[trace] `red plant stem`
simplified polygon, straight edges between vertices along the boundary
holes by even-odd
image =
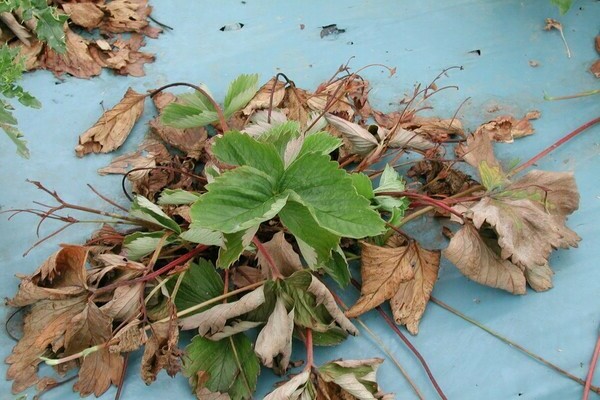
[[[145,282],[151,280],[172,269],[186,262],[208,248],[208,246],[203,245],[199,244],[196,248],[172,261],[164,266],[153,272],[148,274],[131,280],[119,282],[109,285],[100,288],[93,293],[96,295],[106,292],[108,292],[118,287],[125,285],[131,285],[136,283]]]
[[[600,330],[593,354],[590,364],[589,370],[587,375],[582,400],[588,400],[589,395],[594,374],[595,369],[600,355]]]
[[[520,172],[525,169],[534,164],[539,160],[544,157],[548,154],[580,133],[600,122],[600,117],[599,117],[587,122],[542,151],[526,162],[517,167],[508,174],[508,176],[512,176]]]
[[[396,325],[395,323],[383,309],[379,306],[375,308],[387,324],[405,344],[410,350],[417,358],[423,367],[431,382],[441,399],[447,400],[447,398],[433,375],[427,363],[423,357],[420,353],[412,344],[408,339]],[[360,291],[361,287],[360,283],[353,278],[351,278],[351,282],[356,289]]]
[[[264,246],[255,235],[252,240],[256,246],[259,252],[263,254],[268,264],[271,271],[272,277],[274,279],[282,279],[284,278],[278,269],[273,259],[267,250]]]
[[[306,363],[305,370],[311,370],[314,364],[314,351],[313,346],[312,329],[308,328],[306,328],[305,347],[306,345]]]
[[[461,219],[463,219],[462,215],[441,200],[438,200],[425,195],[413,192],[405,191],[407,192],[389,192],[391,193],[383,192],[378,194],[382,195],[399,196],[403,196],[420,200],[421,203],[428,204],[442,209],[455,215]]]

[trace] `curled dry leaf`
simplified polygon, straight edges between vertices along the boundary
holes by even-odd
[[[299,255],[294,250],[291,244],[286,241],[284,233],[281,231],[275,234],[271,240],[263,244],[267,252],[271,257],[275,264],[275,265],[281,274],[286,277],[303,268]],[[269,267],[268,262],[262,252],[258,252],[258,262],[261,267],[263,277],[267,278],[271,278],[271,271]]]
[[[359,125],[334,115],[327,114],[326,117],[327,121],[341,133],[351,144],[351,153],[363,156],[368,154],[378,146],[379,144],[376,138],[366,129]]]
[[[164,142],[177,149],[182,151],[189,157],[195,159],[199,159],[203,152],[208,136],[206,129],[202,127],[183,129],[176,128],[164,125],[161,121],[160,115],[150,121],[151,131],[159,136]],[[177,99],[172,93],[162,92],[157,94],[153,97],[153,101],[160,114],[165,107]]]
[[[475,227],[466,223],[451,239],[448,247],[443,251],[443,255],[451,262],[467,277],[481,284],[492,287],[502,289],[514,294],[524,294],[526,283],[522,270],[517,266],[508,260],[503,259],[497,251],[497,245],[492,241],[484,241]]]
[[[146,332],[139,319],[134,319],[118,331],[113,337],[110,342],[109,351],[113,353],[131,352],[136,350],[146,343],[148,339]]]
[[[151,329],[152,335],[146,343],[142,359],[142,365],[141,372],[142,378],[147,385],[155,380],[158,373],[163,369],[172,377],[176,375],[181,369],[181,359],[182,351],[178,348],[179,332],[177,325],[176,318],[172,318],[171,320],[152,324]],[[174,310],[171,306],[171,317]]]
[[[106,41],[97,41],[89,45],[90,54],[97,64],[102,67],[112,69],[116,74],[123,75],[130,75],[136,77],[145,76],[144,65],[152,62],[156,59],[153,54],[139,51],[139,49],[145,45],[144,38],[141,34],[133,33],[127,40],[120,37],[110,43]]]
[[[361,244],[361,267],[362,285],[360,299],[345,313],[349,317],[356,317],[378,306],[395,295],[400,284],[411,280],[414,276],[414,267],[418,261],[414,249],[409,245],[400,245],[396,242],[388,242],[385,248],[364,241]]]
[[[444,197],[455,195],[470,188],[478,183],[465,173],[452,167],[452,163],[445,163],[433,160],[424,160],[418,162],[409,169],[407,176],[413,178],[421,178],[428,195],[440,195]]]
[[[456,146],[455,151],[458,156],[464,159],[467,163],[475,168],[480,168],[481,165],[484,164],[491,169],[496,170],[500,173],[502,173],[502,169],[494,154],[492,142],[490,137],[481,131],[477,131],[476,133],[468,137],[466,141]]]
[[[288,367],[292,350],[292,335],[294,327],[294,310],[292,309],[289,313],[286,309],[284,301],[278,297],[273,313],[269,317],[267,323],[258,335],[255,346],[255,352],[259,357],[263,365],[273,369],[276,374],[284,374]]]
[[[318,368],[316,384],[319,392],[326,394],[327,398],[336,399],[349,399],[369,400],[382,399],[391,400],[395,396],[383,394],[379,389],[376,379],[377,368],[385,361],[380,358],[374,358],[362,360],[339,360],[330,362]]]
[[[101,25],[105,14],[99,6],[91,2],[77,2],[75,3],[66,3],[62,4],[62,8],[69,16],[72,22],[82,27],[90,30],[96,28]]]
[[[63,245],[61,249],[46,260],[32,275],[26,276],[18,276],[21,280],[17,294],[13,299],[8,300],[8,305],[15,307],[26,306],[43,299],[58,300],[80,295],[87,292],[86,273],[85,267],[88,253],[88,249],[82,246],[67,245]]]
[[[88,78],[99,75],[103,68],[94,60],[89,51],[88,46],[88,41],[68,28],[65,29],[66,51],[63,55],[58,53],[47,46],[39,61],[39,66],[44,69],[51,70],[55,75],[60,76],[65,73],[72,75],[79,78]]]
[[[338,324],[343,329],[350,334],[355,336],[359,334],[358,330],[344,314],[337,305],[333,296],[329,290],[319,279],[312,275],[311,283],[307,290],[315,296],[317,306],[321,304],[324,306],[331,316]]]
[[[272,107],[277,108],[282,102],[286,94],[285,83],[278,80],[276,82],[276,77],[274,77],[262,86],[253,98],[241,112],[245,115],[252,115],[256,110],[268,109],[271,103],[271,96],[272,98]]]
[[[265,302],[264,287],[262,286],[245,295],[239,300],[235,302],[222,304],[217,305],[205,311],[180,320],[180,325],[183,330],[198,328],[200,336],[204,336],[208,334],[214,334],[223,330],[228,320],[247,313],[257,308]]]
[[[295,376],[291,379],[267,395],[263,400],[282,400],[299,399],[304,386],[309,381],[310,377],[310,371],[306,370],[301,373]]]
[[[455,135],[464,136],[463,126],[460,120],[455,118],[451,119],[443,119],[432,117],[414,117],[408,122],[400,124],[400,127],[413,132],[426,138],[433,142],[440,143],[445,142]]]
[[[145,95],[140,94],[129,88],[122,100],[110,110],[105,112],[94,126],[82,134],[79,138],[79,144],[75,149],[77,156],[81,157],[91,152],[98,153],[108,153],[120,147],[123,143],[131,131],[135,123],[140,117],[144,108]]]
[[[535,132],[530,120],[537,119],[541,116],[539,111],[530,111],[522,119],[518,120],[512,116],[505,115],[497,117],[493,120],[481,125],[476,131],[489,136],[492,141],[510,143],[519,138],[531,135]]]

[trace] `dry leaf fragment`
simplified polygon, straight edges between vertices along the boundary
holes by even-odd
[[[42,300],[33,304],[24,319],[23,336],[15,346],[5,361],[10,365],[6,375],[7,380],[14,380],[12,387],[13,393],[18,393],[36,384],[40,379],[37,374],[38,365],[42,360],[38,357],[49,348],[56,353],[61,349],[64,343],[64,335],[73,318],[81,312],[86,306],[86,296],[79,296],[56,301],[48,300]]]
[[[199,159],[203,153],[208,137],[207,130],[203,127],[184,129],[175,128],[161,124],[160,115],[149,122],[151,130],[161,138],[165,142],[169,145],[174,147],[184,152],[189,157],[195,159]],[[153,97],[153,101],[160,113],[167,105],[175,101],[176,97],[172,93],[162,92]]]
[[[361,267],[362,285],[360,299],[345,313],[349,317],[356,317],[378,306],[395,295],[400,284],[412,280],[414,275],[416,263],[420,262],[412,245],[399,245],[395,243],[391,243],[385,247],[379,246],[362,241],[361,246]]]
[[[569,58],[571,58],[571,53],[568,45],[564,35],[562,24],[558,21],[554,19],[550,18],[546,18],[546,25],[544,26],[544,30],[551,31],[549,30],[555,29],[559,32],[563,42],[566,49],[568,59]]]
[[[595,37],[595,47],[596,51],[600,54],[600,35],[599,35]]]
[[[86,266],[88,252],[87,248],[81,246],[63,245],[61,249],[46,260],[32,275],[26,276],[20,276],[21,282],[19,286],[19,290],[13,299],[8,300],[8,305],[15,307],[25,306],[33,303],[39,300],[48,299],[57,300],[80,295],[87,292],[86,275]]]
[[[596,78],[600,78],[600,60],[596,60],[590,67],[589,70]]]
[[[490,169],[496,169],[502,173],[502,169],[494,154],[491,138],[482,131],[476,131],[473,135],[469,136],[466,141],[456,146],[455,150],[456,154],[469,164],[475,168],[479,168],[484,162]]]
[[[39,59],[41,54],[44,49],[44,43],[38,40],[34,40],[29,46],[11,44],[10,47],[16,46],[19,50],[16,60],[23,63],[25,70],[28,71],[36,69],[41,65]]]
[[[299,255],[294,250],[291,244],[286,241],[284,233],[281,231],[276,233],[270,241],[264,243],[263,245],[274,262],[276,267],[283,276],[287,277],[303,268]],[[258,262],[262,269],[263,278],[271,278],[271,271],[267,261],[263,253],[259,251],[258,256]]]
[[[92,302],[88,302],[82,312],[76,315],[71,321],[65,332],[64,339],[64,346],[66,350],[66,355],[75,354],[87,348],[107,342],[110,339],[112,331],[112,319]]]
[[[227,320],[234,318],[247,313],[255,309],[265,302],[264,287],[260,287],[245,295],[239,300],[235,302],[217,305],[207,310],[189,317],[180,320],[180,325],[183,330],[198,328],[200,336],[204,336],[208,334],[212,335],[221,331],[225,327]]]
[[[144,289],[144,283],[139,283],[134,285],[126,285],[118,287],[114,292],[113,298],[107,303],[102,306],[101,309],[105,314],[118,321],[127,321],[134,317],[139,313],[142,299],[142,293]]]
[[[415,254],[414,274],[414,278],[406,282],[400,283],[397,288],[396,292],[390,300],[390,304],[396,323],[405,325],[410,333],[416,335],[418,332],[419,323],[424,313],[434,286],[438,276],[440,260],[440,251],[432,251],[423,249],[417,242],[413,241],[408,244],[411,252]]]
[[[69,16],[73,23],[89,30],[97,28],[102,22],[104,18],[104,13],[99,6],[91,2],[80,2],[78,3],[66,3],[62,4],[62,8]]]
[[[96,123],[93,127],[84,132],[79,138],[79,144],[75,149],[77,156],[81,157],[91,152],[98,153],[108,153],[120,147],[123,143],[131,131],[135,123],[140,117],[144,108],[145,95],[140,94],[129,88],[122,100],[110,110],[106,111]]]
[[[456,118],[450,119],[442,119],[434,117],[415,117],[408,122],[401,124],[400,127],[413,132],[426,138],[433,142],[440,143],[445,142],[455,135],[464,136],[463,126],[460,120]]]
[[[102,7],[103,10],[106,15],[104,23],[100,27],[101,31],[111,33],[136,32],[142,32],[148,27],[149,23],[148,18],[151,14],[152,8],[147,5],[147,0],[113,0]]]
[[[493,120],[481,125],[477,130],[475,134],[476,136],[480,132],[485,135],[489,136],[491,140],[498,142],[512,143],[516,139],[533,134],[535,130],[531,124],[531,120],[540,118],[540,112],[536,110],[527,113],[522,119],[518,120],[515,117],[507,115],[499,116]]]
[[[493,243],[485,241],[479,234],[476,228],[466,223],[451,239],[448,247],[443,251],[443,255],[451,262],[467,277],[481,284],[496,288],[502,289],[514,294],[524,294],[526,287],[525,278],[521,269],[510,261],[502,258],[498,252],[493,250]]]
[[[88,48],[89,42],[68,28],[65,29],[66,45],[66,53],[60,54],[51,49],[50,47],[46,46],[45,51],[40,60],[40,67],[51,71],[57,76],[67,73],[79,78],[88,78],[99,75],[103,69],[92,57]]]
[[[146,343],[148,339],[146,332],[139,319],[134,319],[118,331],[113,337],[110,342],[109,351],[113,353],[131,352],[136,350]]]
[[[294,327],[294,308],[289,313],[286,309],[285,302],[278,296],[273,313],[270,315],[266,324],[260,332],[257,338],[255,346],[255,352],[261,360],[262,364],[269,368],[273,368],[276,374],[284,374],[288,367],[292,350],[292,335]]]
[[[285,89],[286,83],[277,80],[275,83],[276,77],[272,78],[260,88],[253,98],[241,112],[245,115],[250,115],[255,111],[269,108],[272,99],[272,108],[275,109],[281,104],[285,96]]]

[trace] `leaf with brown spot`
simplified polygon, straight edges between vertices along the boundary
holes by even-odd
[[[263,245],[267,252],[271,257],[274,262],[276,267],[283,276],[287,277],[303,268],[299,255],[294,250],[291,244],[286,241],[284,233],[281,231],[275,234],[270,241],[264,243]],[[271,278],[271,271],[267,260],[262,252],[258,252],[258,262],[262,269],[263,278]]]
[[[278,80],[275,82],[276,77],[272,78],[260,88],[253,98],[241,112],[245,115],[249,115],[257,110],[268,109],[271,103],[271,96],[272,98],[272,107],[277,108],[282,102],[285,96],[285,83]]]
[[[411,253],[415,256],[414,271],[414,278],[406,282],[399,284],[396,292],[390,300],[390,304],[396,323],[405,325],[411,334],[416,335],[418,332],[419,323],[424,313],[434,286],[437,280],[440,261],[440,251],[432,251],[424,249],[415,241],[411,241],[408,245]]]
[[[8,300],[9,306],[19,307],[31,304],[39,300],[48,299],[58,300],[80,295],[87,292],[86,273],[86,264],[88,252],[87,248],[81,246],[67,245],[63,245],[61,249],[46,260],[32,275],[26,276],[20,276],[21,282],[19,286],[19,290],[13,299]]]
[[[12,387],[13,393],[18,393],[36,384],[40,378],[37,374],[38,364],[42,361],[39,356],[46,353],[48,349],[56,353],[64,346],[64,335],[73,318],[81,312],[86,306],[86,296],[79,296],[56,301],[48,300],[42,300],[33,304],[24,318],[23,336],[15,346],[5,361],[10,365],[6,375],[7,380],[14,380]]]
[[[411,280],[414,276],[414,268],[419,261],[414,248],[410,245],[399,245],[391,242],[386,248],[362,241],[361,246],[361,267],[362,285],[360,299],[345,313],[349,317],[357,317],[378,306],[395,295],[400,284]]]
[[[89,30],[97,28],[101,24],[105,14],[99,6],[91,2],[81,2],[79,3],[66,3],[62,4],[62,8],[69,16],[73,23]]]
[[[79,144],[75,149],[77,156],[81,157],[91,152],[98,153],[108,153],[120,147],[123,143],[131,131],[134,125],[140,117],[144,108],[145,95],[140,94],[129,88],[122,100],[110,110],[106,111],[92,128],[89,129],[79,137]]]
[[[497,245],[492,241],[486,241],[481,237],[476,228],[471,225],[467,224],[458,231],[452,238],[447,248],[443,251],[443,255],[451,262],[467,277],[481,284],[492,287],[502,289],[514,294],[524,294],[526,287],[525,277],[521,269],[510,261],[502,258],[498,252]]]

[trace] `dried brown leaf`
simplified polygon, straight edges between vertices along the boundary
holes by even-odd
[[[445,142],[455,135],[465,136],[462,124],[460,120],[455,118],[451,119],[442,119],[434,117],[415,117],[408,122],[400,124],[400,127],[418,134],[427,138],[433,142],[440,143]]]
[[[269,368],[273,368],[276,374],[284,374],[288,367],[292,350],[292,335],[294,327],[294,308],[289,313],[286,309],[285,302],[278,296],[272,315],[271,313],[266,324],[260,332],[256,340],[255,348],[255,352],[261,360],[262,364]]]
[[[121,146],[131,131],[135,123],[139,118],[143,112],[144,106],[145,95],[140,94],[129,88],[122,100],[110,110],[105,112],[94,126],[82,134],[79,138],[79,144],[75,149],[77,156],[81,157],[91,152],[98,153],[105,153],[113,151]]]
[[[282,275],[286,277],[303,268],[299,255],[294,250],[291,244],[286,241],[284,233],[281,231],[275,234],[270,241],[264,243],[263,245],[274,262],[276,267]],[[262,252],[258,252],[258,262],[262,269],[263,278],[271,278],[271,271],[267,260]]]
[[[272,78],[260,88],[254,97],[242,111],[243,115],[250,115],[257,110],[268,109],[271,102],[271,95],[272,97],[272,107],[275,108],[279,107],[283,100],[285,95],[285,83],[278,80],[275,82],[276,77]]]
[[[7,380],[14,380],[12,387],[13,393],[18,393],[35,384],[40,380],[37,374],[38,364],[42,361],[39,357],[49,349],[56,353],[63,347],[65,332],[71,323],[72,319],[86,307],[86,296],[79,296],[56,301],[48,300],[42,300],[33,304],[24,318],[23,336],[6,359],[9,366],[6,376]]]
[[[20,276],[21,282],[19,286],[19,290],[13,299],[7,300],[10,306],[18,307],[31,304],[39,300],[48,299],[58,300],[80,295],[87,292],[86,275],[86,264],[88,252],[87,248],[81,246],[63,245],[61,249],[48,258],[32,275],[26,276]]]
[[[405,325],[410,333],[414,335],[418,334],[418,329],[419,323],[424,313],[434,286],[438,276],[440,260],[440,251],[432,251],[424,249],[416,242],[410,242],[408,245],[415,256],[414,271],[414,278],[406,282],[400,283],[395,294],[390,300],[390,304],[396,323]]]
[[[79,3],[66,3],[62,4],[62,8],[69,16],[72,22],[82,27],[90,30],[96,28],[101,24],[105,14],[99,6],[91,2],[81,2]]]
[[[506,115],[498,116],[493,120],[481,125],[477,130],[476,133],[481,132],[481,134],[489,136],[492,141],[510,143],[515,139],[527,136],[532,135],[535,131],[530,121],[534,119],[538,119],[540,115],[539,111],[531,111],[525,115],[522,119],[518,120],[514,116]]]
[[[181,129],[175,128],[161,124],[160,115],[150,121],[150,129],[156,134],[166,143],[184,152],[187,156],[196,160],[200,158],[203,152],[208,136],[206,129],[202,127],[186,129]],[[172,93],[162,92],[153,97],[154,104],[160,112],[169,104],[175,101],[176,97]]]
[[[106,16],[104,21],[100,28],[102,32],[114,33],[133,32],[144,32],[149,24],[148,18],[151,14],[152,8],[147,5],[147,0],[113,0],[102,7]]]
[[[452,238],[447,248],[443,251],[443,255],[451,262],[467,277],[481,284],[496,288],[502,289],[514,294],[524,294],[526,287],[525,277],[521,269],[510,261],[502,258],[497,250],[497,246],[491,241],[486,241],[481,237],[476,228],[466,223]]]
[[[142,365],[141,372],[142,378],[146,384],[150,384],[155,380],[158,373],[163,369],[172,377],[176,375],[181,369],[181,358],[182,352],[178,347],[179,331],[174,313],[175,310],[171,303],[169,307],[170,321],[155,323],[151,325],[152,336],[147,341],[142,359]]]
[[[361,245],[361,267],[362,285],[360,299],[345,313],[349,317],[356,317],[378,306],[395,295],[400,284],[412,280],[414,275],[416,263],[420,261],[414,247],[409,244],[400,245],[391,241],[385,248],[363,241]]]
[[[51,71],[57,76],[67,73],[79,78],[88,78],[99,75],[103,69],[92,57],[88,48],[89,42],[68,28],[65,29],[66,45],[66,53],[59,54],[46,45],[45,52],[40,59],[40,67]]]
[[[260,268],[256,268],[244,265],[239,267],[235,268],[233,276],[233,282],[236,287],[240,288],[263,280],[263,276],[262,272]]]
[[[72,388],[79,392],[82,397],[92,394],[98,397],[108,390],[111,385],[118,385],[123,372],[124,360],[120,354],[111,353],[107,348],[103,348],[88,355],[83,360],[79,372],[79,379]]]
[[[306,124],[309,119],[310,109],[307,104],[307,100],[310,95],[307,91],[298,88],[293,85],[289,85],[285,90],[285,96],[281,108],[285,113],[288,120],[298,121],[301,126],[306,126]]]
[[[40,66],[40,61],[39,59],[44,49],[44,43],[38,40],[35,40],[28,46],[11,44],[11,47],[17,46],[19,50],[16,60],[23,63],[25,70],[28,71],[36,69]]]
[[[455,150],[457,155],[465,160],[469,164],[475,168],[478,168],[484,161],[491,169],[497,169],[502,173],[502,169],[494,154],[491,138],[482,131],[476,131],[473,135],[469,136],[466,141],[457,145]]]
[[[146,343],[148,338],[146,332],[139,319],[134,319],[118,331],[111,340],[111,344],[109,347],[109,351],[113,353],[131,352],[136,350]]]

